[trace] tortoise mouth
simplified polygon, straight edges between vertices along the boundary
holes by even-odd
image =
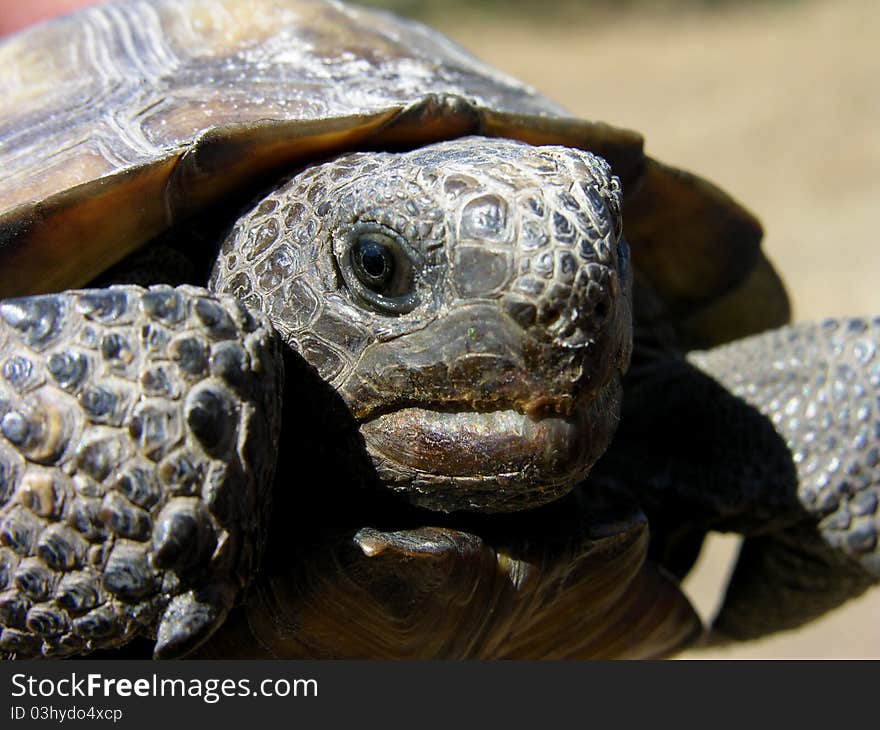
[[[559,417],[534,419],[525,414],[509,409],[484,412],[476,411],[443,412],[419,407],[407,407],[374,418],[362,425],[362,432],[372,453],[394,461],[401,465],[425,474],[441,474],[451,477],[468,477],[475,478],[511,474],[538,468],[543,472],[565,475],[583,461],[579,457],[583,449],[576,422]]]
[[[385,484],[417,506],[441,512],[459,511],[506,512],[533,508],[563,496],[587,475],[594,462],[604,451],[613,433],[617,418],[608,418],[615,410],[608,401],[617,399],[619,384],[615,381],[599,392],[584,395],[565,408],[567,415],[549,412],[545,404],[526,413],[512,408],[493,410],[436,410],[426,406],[407,406],[377,416],[360,424],[360,431],[379,477]]]

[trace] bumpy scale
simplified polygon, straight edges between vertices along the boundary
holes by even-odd
[[[271,330],[261,316],[250,314],[236,302],[192,287],[114,287],[5,301],[0,306],[0,435],[0,650],[18,656],[63,656],[118,644],[139,632],[158,633],[157,655],[172,655],[191,649],[221,622],[258,558],[272,468],[269,458],[278,428],[279,357]]]

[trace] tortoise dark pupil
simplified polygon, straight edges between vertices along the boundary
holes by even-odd
[[[384,279],[390,273],[391,261],[385,246],[370,239],[360,239],[358,243],[358,251],[361,267],[367,275],[375,279]]]
[[[384,313],[395,315],[411,311],[416,304],[412,261],[405,245],[396,234],[388,234],[382,231],[366,230],[355,234],[352,238],[352,246],[339,262],[340,271],[350,291],[365,304]]]

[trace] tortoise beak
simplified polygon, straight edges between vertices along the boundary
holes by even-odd
[[[444,412],[415,407],[404,408],[382,415],[363,424],[360,429],[380,478],[395,490],[402,483],[410,500],[420,506],[439,511],[466,510],[501,512],[524,509],[553,500],[563,495],[585,477],[593,463],[606,448],[605,434],[590,421],[594,403],[577,404],[569,418],[553,415],[537,418],[509,409],[484,412],[472,411]],[[589,394],[581,400],[597,400]]]
[[[472,510],[494,512],[526,509],[562,496],[584,477],[611,440],[619,409],[619,368],[592,353],[592,342],[571,348],[536,339],[495,304],[483,302],[458,307],[428,328],[368,347],[350,378],[337,389],[355,418],[380,480],[418,506],[441,511]],[[590,369],[598,361],[601,373]]]

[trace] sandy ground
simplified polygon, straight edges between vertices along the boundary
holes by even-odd
[[[746,5],[716,13],[563,18],[550,25],[531,21],[436,18],[432,22],[483,59],[529,83],[582,117],[604,120],[642,131],[651,155],[701,173],[720,184],[761,216],[767,230],[765,248],[787,280],[799,321],[829,315],[880,312],[880,248],[876,229],[880,200],[880,58],[880,4],[873,0],[829,0],[772,6]],[[880,657],[880,589],[876,589],[803,629],[722,651],[688,652],[687,657]],[[714,541],[685,586],[702,614],[712,615],[736,542],[730,537]]]

